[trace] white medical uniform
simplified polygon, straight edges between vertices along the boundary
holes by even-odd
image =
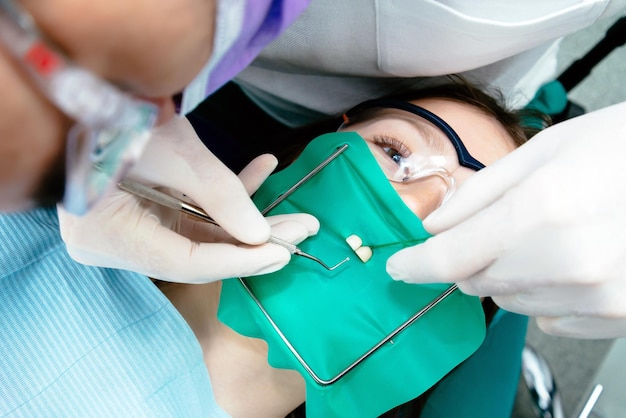
[[[364,100],[407,88],[421,86],[423,78],[462,72],[469,80],[503,91],[511,105],[522,106],[530,100],[539,86],[555,77],[558,38],[589,26],[601,18],[614,15],[626,8],[626,0],[530,0],[524,1],[498,0],[313,0],[309,7],[285,33],[271,44],[236,80],[250,98],[275,118],[290,126],[305,124],[327,115],[335,115]]]

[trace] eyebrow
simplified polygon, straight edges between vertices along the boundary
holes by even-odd
[[[432,150],[442,152],[449,150],[454,151],[454,146],[444,132],[431,123],[417,115],[412,115],[415,116],[401,120],[407,120],[422,136],[426,141],[428,145]],[[446,147],[446,143],[451,146]]]

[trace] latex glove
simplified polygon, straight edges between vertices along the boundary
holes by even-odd
[[[305,214],[298,214],[264,218],[250,200],[249,194],[255,191],[276,166],[276,158],[267,155],[257,158],[237,176],[219,161],[201,142],[186,119],[176,118],[156,131],[143,156],[129,177],[148,185],[162,185],[183,193],[204,209],[222,228],[193,220],[176,211],[167,209],[120,190],[109,194],[82,218],[72,215],[59,208],[59,217],[62,237],[72,258],[84,264],[130,270],[163,280],[196,283],[208,282],[226,278],[267,273],[281,268],[290,261],[290,253],[284,247],[265,243],[271,234],[295,243],[317,232],[320,223],[313,217]]]
[[[548,128],[519,149],[471,177],[448,202],[425,220],[424,225],[435,236],[423,244],[396,253],[388,261],[387,270],[394,278],[414,283],[439,282],[456,282],[464,293],[482,296],[491,296],[498,305],[506,310],[537,317],[538,325],[546,332],[557,335],[587,338],[626,337],[626,171],[623,166],[626,155],[626,102]]]

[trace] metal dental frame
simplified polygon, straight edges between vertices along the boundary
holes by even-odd
[[[325,386],[335,383],[361,363],[368,357],[383,346],[457,290],[457,284],[451,286],[396,328],[339,373],[330,379],[324,379],[315,373],[306,361],[297,351],[258,299],[244,278],[239,278],[240,283],[259,308],[283,342],[302,366],[317,384]],[[121,189],[169,208],[183,212],[200,220],[216,225],[217,224],[205,211],[198,207],[144,185],[124,178],[117,186]],[[348,145],[344,144],[281,195],[273,202],[260,212],[265,215],[288,197],[346,150]],[[285,247],[293,254],[313,260],[328,270],[332,271],[348,261],[349,257],[332,266],[328,266],[318,258],[302,251],[295,245],[275,237],[270,237],[269,242]]]
[[[281,330],[256,296],[244,278],[239,278],[240,283],[259,308],[283,342],[301,365],[316,383],[322,386],[328,386],[338,381],[376,351],[390,341],[408,327],[457,290],[459,288],[454,284],[448,288],[424,307],[410,317],[363,354],[332,378],[328,379],[321,378],[311,367],[295,348]],[[348,144],[344,144],[318,165],[309,173],[296,183],[261,212],[263,215],[267,213],[290,195],[307,181],[319,172],[348,148]],[[347,259],[335,266],[336,267],[348,260]]]

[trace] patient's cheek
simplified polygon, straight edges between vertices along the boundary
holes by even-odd
[[[405,183],[391,182],[392,186],[410,210],[422,220],[438,208],[445,199],[451,184],[438,175],[432,175],[424,178],[409,181]]]
[[[436,209],[439,205],[438,200],[440,199],[427,198],[424,196],[418,197],[411,193],[399,193],[400,197],[405,204],[416,216],[422,220]]]

